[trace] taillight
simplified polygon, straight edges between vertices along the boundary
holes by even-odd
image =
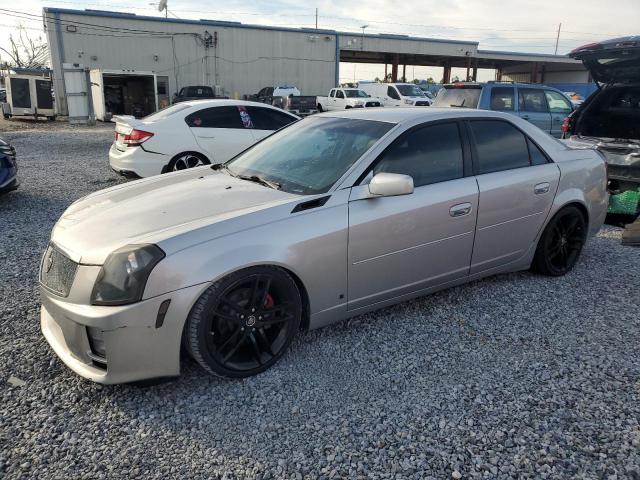
[[[129,146],[136,146],[142,144],[154,135],[153,133],[137,129],[133,129],[130,133],[124,136],[123,143]]]

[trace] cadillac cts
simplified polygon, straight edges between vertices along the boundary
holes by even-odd
[[[487,111],[435,108],[346,111],[315,115],[277,132],[223,165],[205,166],[121,185],[91,194],[71,205],[55,226],[41,265],[41,330],[55,352],[76,373],[99,383],[119,383],[180,374],[180,349],[186,350],[208,373],[229,377],[243,377],[261,372],[279,360],[299,330],[317,328],[345,318],[485,276],[532,268],[545,275],[560,276],[572,270],[588,237],[600,229],[607,207],[605,162],[597,151],[570,149],[526,121],[511,115]]]

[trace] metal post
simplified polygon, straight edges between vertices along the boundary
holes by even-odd
[[[399,54],[395,54],[394,57],[392,65],[392,82],[397,82],[398,80],[398,70],[399,58]]]
[[[318,8],[316,8],[315,11],[315,28],[317,31],[318,27]]]
[[[556,54],[557,56],[559,40],[561,28],[561,22],[558,27],[556,40],[554,54]]]

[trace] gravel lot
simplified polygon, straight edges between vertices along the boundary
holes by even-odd
[[[70,202],[92,191],[123,181],[108,169],[107,153],[113,127],[72,128],[63,124],[9,124],[0,120],[0,132],[18,148],[22,188],[0,199],[0,478],[438,478],[640,478],[640,295],[640,249],[620,246],[621,229],[606,227],[590,242],[576,270],[565,278],[551,279],[524,273],[494,277],[298,336],[284,360],[268,372],[245,381],[224,381],[206,376],[191,360],[185,360],[182,377],[154,387],[125,386],[101,387],[73,375],[54,355],[39,332],[38,263],[54,222]]]

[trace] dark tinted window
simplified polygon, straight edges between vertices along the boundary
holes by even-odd
[[[463,177],[463,153],[457,124],[453,123],[442,124],[427,126],[414,131],[396,140],[382,155],[381,159],[374,168],[374,173],[385,172],[410,175],[413,179],[416,187]]]
[[[295,118],[276,110],[265,108],[248,106],[250,107],[246,107],[253,124],[253,128],[265,130],[277,130],[295,121]]]
[[[14,107],[23,108],[31,108],[31,101],[29,85],[29,79],[12,78],[10,80],[12,101]]]
[[[548,112],[548,109],[545,97],[544,91],[536,89],[527,89],[519,88],[519,111],[538,112]]]
[[[514,87],[495,87],[491,89],[490,108],[491,110],[502,111],[514,111]]]
[[[548,163],[547,157],[543,154],[541,150],[532,142],[528,138],[527,140],[529,148],[529,152],[532,165],[540,165]]]
[[[481,90],[480,88],[459,88],[445,88],[440,91],[436,97],[435,101],[433,102],[433,106],[438,107],[452,107],[450,106],[458,107],[477,108]]]
[[[214,95],[211,87],[205,86],[193,86],[191,87],[185,87],[183,90],[182,96],[193,97],[211,97]]]
[[[525,137],[519,130],[507,122],[490,120],[478,120],[469,123],[474,136],[478,158],[479,174],[494,172],[516,168],[524,167],[529,165],[529,154]]]
[[[343,91],[339,90],[337,90],[336,93],[336,98],[345,98],[344,95]]]
[[[239,129],[244,128],[238,107],[232,106],[222,106],[203,109],[188,115],[185,119],[186,123],[191,127],[216,128],[230,128]]]
[[[397,91],[396,91],[394,87],[390,86],[389,86],[387,90],[387,96],[393,99],[399,100],[400,98],[400,97]]]

